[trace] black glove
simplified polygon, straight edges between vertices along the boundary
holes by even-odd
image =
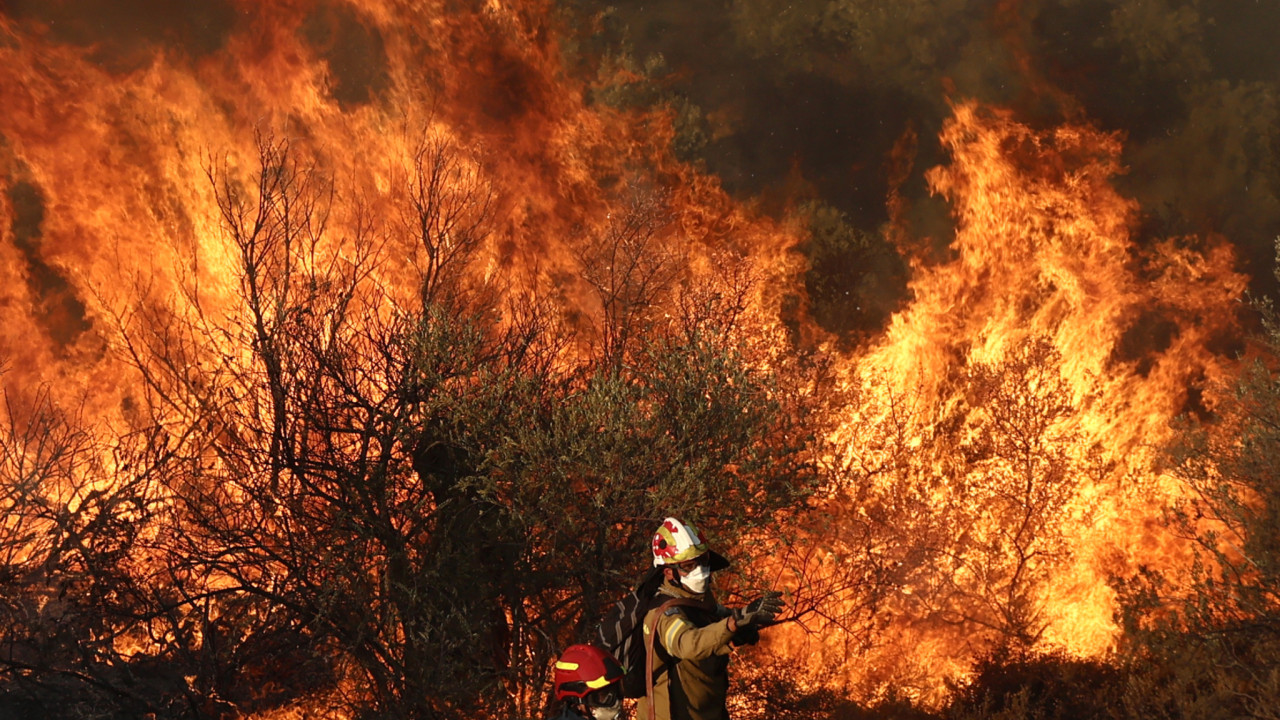
[[[758,628],[752,625],[741,627],[731,635],[731,644],[735,647],[740,647],[746,645],[754,645],[760,640],[760,632]]]
[[[744,607],[733,610],[733,616],[738,627],[763,624],[771,621],[780,613],[785,605],[781,599],[782,593],[778,591],[768,591],[763,595],[754,599]]]

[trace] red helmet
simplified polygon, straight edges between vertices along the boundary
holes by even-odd
[[[554,682],[554,692],[557,700],[565,700],[569,698],[583,698],[587,694],[621,680],[624,675],[623,669],[612,655],[593,645],[579,644],[568,647],[555,663]]]

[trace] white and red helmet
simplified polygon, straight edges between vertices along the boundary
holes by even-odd
[[[726,558],[711,550],[693,524],[683,522],[673,517],[667,517],[652,537],[653,566],[657,567],[677,564],[709,554],[710,566],[711,570],[720,570],[728,567],[730,563]]]

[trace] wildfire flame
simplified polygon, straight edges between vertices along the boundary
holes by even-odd
[[[915,684],[922,698],[939,699],[944,679],[964,676],[971,660],[998,645],[1011,643],[1096,657],[1108,651],[1117,635],[1108,576],[1143,566],[1174,570],[1188,561],[1157,521],[1181,490],[1153,468],[1154,450],[1169,437],[1171,418],[1211,406],[1214,387],[1232,374],[1224,340],[1237,334],[1231,307],[1244,291],[1245,278],[1232,270],[1233,256],[1222,242],[1173,237],[1141,245],[1134,237],[1138,208],[1114,189],[1121,144],[1117,136],[1072,123],[1041,133],[1015,120],[1010,112],[963,102],[941,132],[952,161],[927,174],[932,190],[950,201],[956,227],[946,260],[932,264],[916,261],[909,302],[875,345],[849,359],[846,384],[854,399],[833,439],[840,452],[834,506],[855,519],[829,540],[846,563],[858,558],[874,569],[850,602],[873,605],[874,647],[846,678],[866,694]],[[789,653],[812,639],[788,638]]]
[[[94,48],[60,42],[46,23],[0,16],[0,357],[6,390],[19,415],[39,403],[34,389],[48,387],[61,408],[79,408],[90,424],[127,429],[144,392],[119,346],[121,330],[152,317],[136,309],[157,299],[194,298],[209,313],[232,313],[237,280],[216,177],[253,184],[263,134],[283,140],[335,187],[326,238],[315,262],[333,262],[357,252],[352,239],[387,239],[381,285],[402,298],[418,286],[422,248],[382,225],[415,183],[411,159],[443,146],[455,154],[444,178],[461,192],[475,192],[500,224],[480,240],[480,258],[466,282],[504,292],[529,289],[556,300],[572,321],[606,312],[588,285],[589,238],[606,235],[635,201],[629,183],[658,188],[669,219],[652,229],[653,246],[685,276],[715,280],[728,264],[747,263],[758,278],[751,311],[775,332],[782,298],[797,287],[797,234],[732,201],[713,179],[670,157],[670,119],[593,104],[565,73],[545,3],[493,1],[471,10],[378,0],[317,5],[239,1],[223,44],[197,57],[161,48],[122,69],[103,62]],[[961,102],[941,134],[953,159],[927,176],[933,191],[950,201],[956,230],[945,260],[915,260],[909,301],[872,346],[840,359],[849,406],[840,409],[830,506],[846,513],[826,542],[830,567],[861,557],[875,573],[842,601],[869,606],[874,637],[839,678],[871,695],[889,681],[915,683],[926,697],[983,650],[1008,637],[1083,654],[1104,653],[1116,636],[1108,574],[1142,565],[1177,567],[1184,559],[1156,521],[1179,490],[1152,470],[1151,450],[1166,438],[1171,417],[1213,405],[1212,387],[1232,373],[1225,342],[1236,334],[1231,308],[1245,286],[1225,243],[1196,238],[1135,239],[1138,208],[1115,189],[1121,139],[1078,123],[1038,132],[1004,111]],[[378,61],[356,90],[317,43],[351,22],[377,37]],[[794,632],[776,637],[778,652],[802,658],[817,639]]]

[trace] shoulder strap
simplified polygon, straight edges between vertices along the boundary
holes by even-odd
[[[655,720],[656,714],[653,693],[654,671],[654,638],[657,630],[656,626],[658,621],[669,607],[680,606],[694,607],[706,609],[708,604],[687,598],[673,597],[660,604],[657,608],[657,612],[649,612],[650,618],[645,619],[646,667],[646,696],[648,708],[648,720]],[[670,668],[667,672],[673,672]]]

